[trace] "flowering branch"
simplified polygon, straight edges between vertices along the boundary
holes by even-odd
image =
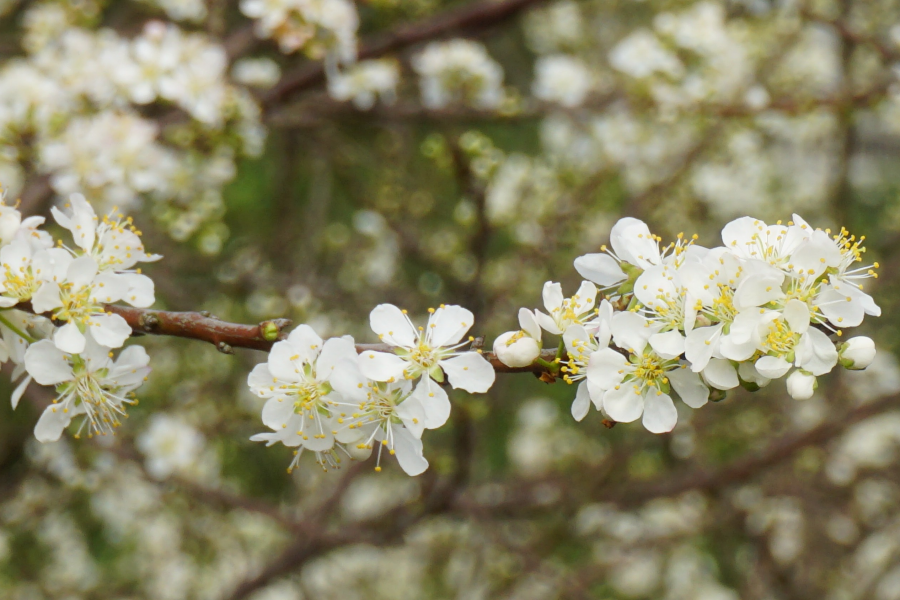
[[[232,353],[234,348],[244,348],[269,351],[274,343],[285,339],[291,324],[289,319],[274,319],[255,324],[242,324],[223,321],[205,312],[179,312],[145,309],[116,305],[107,305],[106,310],[123,317],[136,335],[147,334],[187,338],[211,343],[224,353]],[[498,360],[493,352],[484,351],[483,355],[498,373],[522,373],[529,372],[537,374],[553,372],[539,361],[552,365],[556,357],[556,349],[544,350],[538,360],[526,367],[509,367]],[[387,344],[356,344],[358,354],[366,351],[387,352],[391,351]],[[477,350],[480,340],[476,339],[472,344]]]

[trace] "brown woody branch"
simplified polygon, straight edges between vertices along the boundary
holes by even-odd
[[[226,322],[206,312],[177,312],[135,308],[117,305],[106,305],[109,312],[122,316],[137,335],[147,334],[169,336],[193,339],[213,344],[223,353],[232,353],[234,348],[246,348],[265,351],[269,351],[275,342],[286,338],[292,321],[285,319],[275,319],[252,325]],[[530,372],[539,375],[547,373],[547,368],[536,362],[527,367],[515,368],[507,366],[500,362],[492,352],[484,351],[483,355],[492,365],[497,372],[508,373],[519,373]],[[370,350],[391,352],[391,347],[385,344],[357,344],[357,352]],[[543,350],[541,359],[551,364],[556,358],[556,350]]]

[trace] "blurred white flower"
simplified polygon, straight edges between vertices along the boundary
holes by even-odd
[[[444,42],[432,42],[420,53],[413,58],[412,65],[420,77],[420,86],[422,102],[427,108],[434,109],[444,108],[454,103],[466,104],[478,109],[493,109],[498,107],[504,98],[504,92],[502,87],[503,73],[502,67],[490,57],[482,44],[465,39],[456,39]]]
[[[564,55],[552,55],[539,58],[535,64],[535,79],[532,85],[532,92],[536,98],[549,102],[557,103],[564,107],[571,108],[581,105],[591,90],[593,83],[593,78],[592,74],[582,61],[576,58]]]
[[[396,89],[399,82],[400,72],[398,63],[391,59],[361,61],[348,67],[342,71],[328,72],[328,90],[331,97],[339,101],[352,101],[356,107],[362,110],[368,110],[374,106],[376,99],[380,97],[383,102],[390,104],[396,99]]]
[[[164,479],[175,473],[185,471],[196,462],[203,449],[205,442],[202,434],[179,418],[165,414],[156,414],[151,417],[149,426],[137,437],[136,446],[146,457],[146,469],[155,478]]]
[[[241,84],[262,89],[266,89],[272,87],[279,79],[281,75],[281,69],[275,61],[269,58],[263,57],[258,58],[243,58],[236,61],[232,67],[231,75],[234,80]]]
[[[676,79],[684,74],[684,66],[677,56],[665,48],[652,31],[645,29],[639,29],[618,43],[611,51],[609,55],[610,66],[636,79],[644,79],[656,73],[661,73]]]

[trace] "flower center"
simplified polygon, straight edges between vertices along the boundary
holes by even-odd
[[[768,331],[764,343],[767,349],[779,355],[791,353],[800,338],[800,335],[792,331],[785,321],[778,319],[769,324]]]
[[[103,384],[102,380],[107,374],[106,368],[91,372],[76,363],[75,368],[75,380],[60,385],[58,389],[61,393],[63,410],[68,412],[68,400],[72,399],[76,405],[80,403],[85,413],[85,418],[74,438],[79,438],[82,430],[87,426],[89,439],[97,435],[114,434],[114,430],[121,425],[121,418],[128,418],[123,404],[137,404],[138,400],[131,395],[120,394],[114,389]]]
[[[284,386],[295,397],[294,404],[294,413],[301,414],[305,411],[312,413],[323,411],[328,412],[328,406],[330,402],[326,399],[327,395],[331,393],[332,389],[330,383],[311,380]]]
[[[5,294],[20,301],[28,300],[36,293],[42,282],[36,279],[31,267],[21,267],[16,273],[8,265],[4,265],[4,284],[6,289]]]
[[[87,325],[91,316],[97,314],[102,314],[104,311],[101,305],[94,302],[91,298],[91,288],[87,286],[82,287],[74,291],[71,284],[61,284],[60,300],[63,306],[56,311],[53,315],[55,319],[65,321],[72,321],[83,325]]]
[[[720,295],[713,300],[712,310],[712,314],[717,321],[729,323],[733,321],[737,313],[733,303],[733,297],[734,291],[730,286],[720,285]]]
[[[648,385],[652,385],[656,386],[656,382],[666,383],[668,381],[664,374],[668,370],[666,362],[654,353],[647,353],[635,358],[636,367],[634,373],[635,378],[645,381]]]

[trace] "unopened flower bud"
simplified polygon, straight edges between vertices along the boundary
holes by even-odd
[[[539,342],[521,331],[511,331],[503,334],[496,339],[493,346],[494,353],[501,362],[510,367],[526,367],[539,357],[541,349]]]
[[[801,370],[796,370],[786,379],[787,391],[795,400],[805,400],[811,398],[817,386],[816,377]]]
[[[849,339],[841,345],[839,354],[841,363],[845,368],[853,370],[862,370],[868,367],[874,359],[876,352],[874,341],[870,338],[865,336],[858,336]]]

